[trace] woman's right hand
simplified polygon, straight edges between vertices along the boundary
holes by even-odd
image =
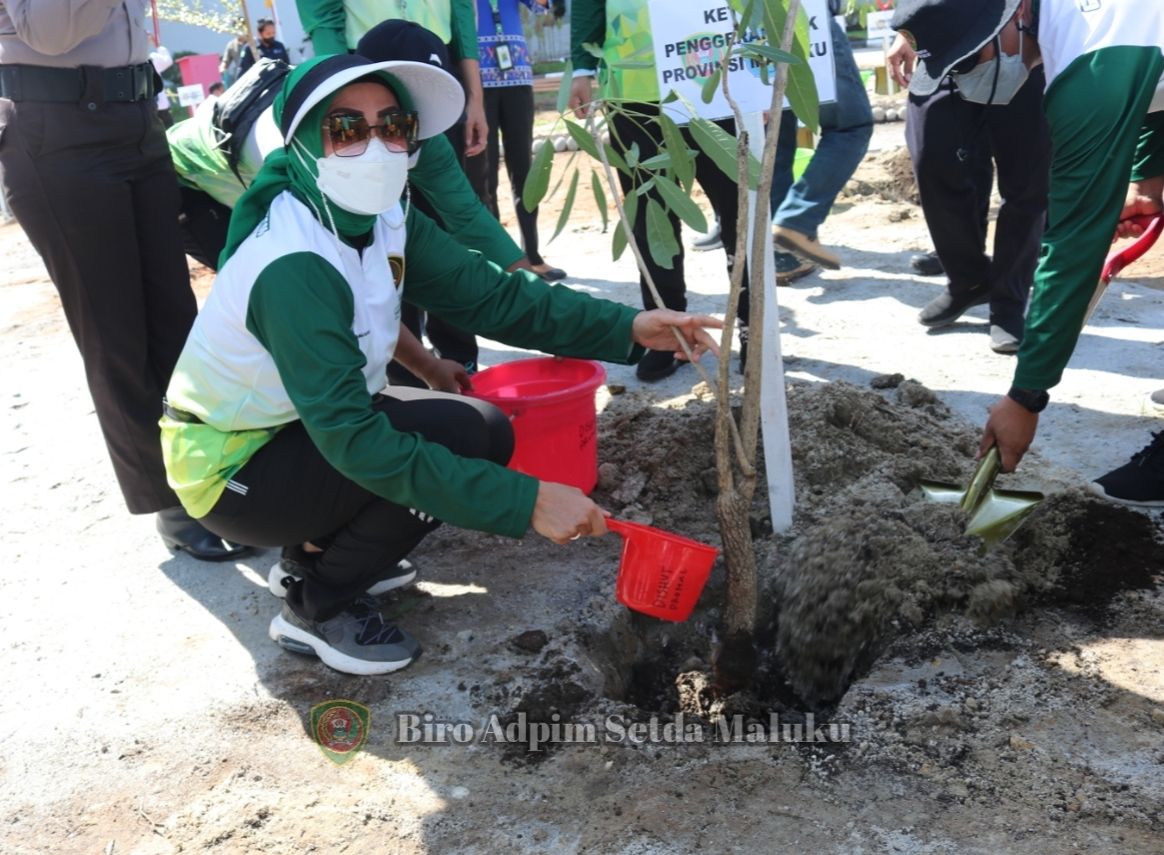
[[[453,360],[437,358],[428,363],[422,373],[421,377],[433,390],[455,394],[459,394],[469,391],[472,387],[470,375],[462,364]]]
[[[539,483],[538,493],[530,525],[540,534],[558,544],[564,544],[581,536],[600,536],[606,534],[605,512],[578,488],[562,484],[544,481]]]

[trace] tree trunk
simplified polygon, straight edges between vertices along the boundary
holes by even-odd
[[[716,684],[725,692],[736,691],[750,685],[754,673],[755,659],[753,636],[757,597],[757,568],[749,520],[749,508],[753,491],[743,484],[744,489],[723,491],[717,499],[716,509],[722,538],[727,576],[726,603],[724,617],[725,636],[713,663]]]

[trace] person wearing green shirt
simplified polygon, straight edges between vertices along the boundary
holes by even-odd
[[[174,126],[167,132],[174,164],[183,188],[183,230],[188,254],[214,270],[225,240],[230,211],[258,170],[266,153],[282,145],[269,107],[252,126],[247,138],[239,145],[238,176],[230,168],[219,142],[222,135],[215,125],[215,107],[203,101],[193,117]],[[465,246],[478,252],[505,269],[532,269],[540,273],[476,195],[446,135],[429,138],[414,156],[408,184],[412,203]],[[372,28],[360,41],[357,52],[373,61],[402,60],[425,62],[447,69],[449,63],[445,47],[436,35],[415,24],[394,18]],[[474,337],[433,315],[425,319],[416,307],[405,305],[401,320],[418,339],[423,329],[436,352],[472,371],[477,367],[478,347]],[[388,369],[394,383],[424,386],[424,380],[395,362]]]
[[[459,159],[479,155],[486,147],[487,129],[477,47],[474,0],[295,0],[299,17],[312,42],[316,55],[335,54],[356,50],[358,42],[370,29],[384,21],[399,19],[410,21],[436,34],[446,46],[458,68],[468,99],[464,131],[454,143]]]
[[[910,88],[922,96],[934,90],[947,75],[954,74],[959,90],[981,90],[988,103],[1007,104],[1036,64],[1044,65],[1047,87],[1043,104],[1052,142],[1048,219],[1011,390],[992,408],[981,443],[980,454],[997,445],[1005,471],[1014,470],[1034,439],[1039,417],[1074,350],[1113,235],[1130,236],[1142,231],[1132,218],[1164,212],[1164,3],[1123,0],[901,0],[891,23],[913,47],[920,61]],[[1130,462],[1092,482],[1092,490],[1107,498],[1140,506],[1164,506],[1164,430]]]
[[[188,512],[210,530],[256,545],[289,547],[294,554],[277,583],[285,604],[269,625],[271,638],[289,650],[316,655],[333,668],[351,674],[383,674],[408,665],[420,651],[415,639],[383,618],[373,595],[408,582],[416,572],[400,560],[441,522],[517,538],[532,530],[558,543],[606,533],[603,511],[577,488],[537,480],[504,467],[513,448],[513,431],[501,411],[476,399],[435,391],[384,386],[384,368],[397,351],[400,302],[414,302],[468,328],[517,346],[631,364],[648,348],[674,347],[679,332],[697,355],[717,348],[708,330],[723,326],[717,319],[664,310],[641,312],[545,282],[527,271],[506,272],[458,244],[413,207],[406,212],[399,203],[412,153],[423,136],[442,133],[462,111],[463,97],[454,77],[432,65],[397,61],[374,63],[353,54],[312,59],[287,76],[273,107],[284,147],[272,153],[235,208],[218,278],[191,331],[169,384],[160,432],[168,480]]]

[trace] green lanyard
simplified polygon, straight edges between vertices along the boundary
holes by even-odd
[[[499,9],[498,0],[490,0],[492,15],[497,35],[501,36],[505,35],[502,23]]]

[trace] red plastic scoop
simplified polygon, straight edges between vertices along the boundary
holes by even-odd
[[[690,616],[708,578],[719,549],[650,526],[608,518],[606,522],[607,528],[621,535],[624,541],[616,587],[616,598],[631,609],[665,620],[683,622]]]

